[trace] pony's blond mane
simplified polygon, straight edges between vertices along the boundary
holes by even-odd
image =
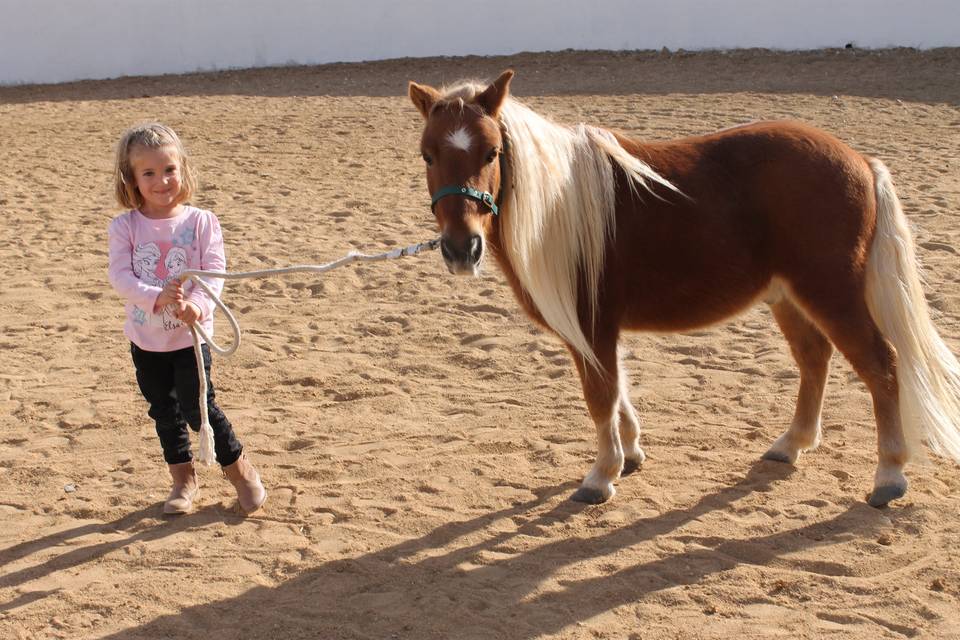
[[[592,366],[601,367],[578,318],[578,279],[582,270],[592,328],[596,313],[599,287],[607,241],[615,235],[615,163],[631,181],[631,189],[637,194],[639,188],[649,191],[654,181],[675,191],[675,187],[644,163],[627,153],[610,131],[582,124],[570,127],[557,124],[539,115],[518,101],[508,97],[498,112],[501,130],[506,140],[508,176],[502,177],[505,194],[501,211],[502,248],[520,283],[547,324]],[[444,90],[439,104],[458,104],[463,108],[473,108],[470,102],[486,86],[468,82]]]

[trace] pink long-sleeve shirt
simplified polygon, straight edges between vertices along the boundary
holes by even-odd
[[[148,351],[171,351],[193,346],[192,337],[188,326],[178,320],[172,305],[156,308],[155,303],[165,284],[188,269],[224,271],[227,267],[220,223],[212,212],[185,205],[182,212],[173,218],[150,219],[135,209],[117,217],[109,224],[109,278],[113,287],[126,301],[125,335],[137,346]],[[195,303],[201,310],[200,324],[212,337],[214,303],[201,288],[190,281],[184,287],[186,301]],[[207,278],[207,282],[219,297],[224,281]]]

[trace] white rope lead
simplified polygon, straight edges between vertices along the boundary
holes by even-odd
[[[228,280],[266,277],[296,273],[323,273],[351,263],[360,261],[373,262],[416,255],[423,251],[436,249],[439,245],[439,239],[432,240],[378,254],[365,254],[352,251],[340,259],[321,265],[302,265],[255,271],[233,273],[216,271],[186,270],[181,274],[182,282],[193,279],[223,312],[231,326],[234,336],[233,344],[224,348],[215,343],[203,328],[196,322],[191,327],[199,378],[201,423],[198,461],[209,466],[215,462],[213,432],[209,421],[206,397],[208,387],[202,353],[200,338],[202,337],[212,350],[221,355],[228,356],[236,352],[241,342],[241,331],[238,322],[230,310],[202,278],[212,278]]]

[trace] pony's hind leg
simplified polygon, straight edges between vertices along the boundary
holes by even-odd
[[[864,297],[862,287],[851,287],[841,295],[830,296],[819,299],[808,298],[805,305],[833,343],[843,354],[866,385],[872,397],[877,429],[878,465],[874,480],[874,488],[867,501],[871,506],[878,507],[903,496],[907,488],[907,481],[903,471],[908,457],[908,450],[901,420],[896,352],[880,331],[870,313]]]
[[[616,356],[616,335],[612,339],[593,346],[600,365],[599,369],[586,362],[575,350],[571,349],[580,377],[587,406],[596,427],[597,441],[597,456],[596,461],[576,492],[571,496],[571,500],[592,504],[604,503],[615,494],[613,483],[619,476],[624,466],[624,452],[621,442],[619,423],[623,405],[623,387],[620,381],[621,373]],[[638,438],[639,428],[638,422],[635,431]]]
[[[811,322],[795,304],[784,296],[770,305],[771,310],[787,341],[800,371],[800,386],[794,416],[790,426],[772,445],[763,456],[764,459],[794,464],[802,451],[816,448],[820,442],[821,430],[821,414],[825,387],[833,348],[826,336]]]
[[[645,460],[645,454],[640,445],[639,439],[640,435],[640,422],[636,411],[629,399],[627,379],[622,366],[619,366],[619,385],[620,389],[618,411],[620,441],[624,457],[624,463],[620,476],[627,475],[639,469]]]

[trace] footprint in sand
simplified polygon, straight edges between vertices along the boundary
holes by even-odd
[[[504,317],[510,317],[511,313],[505,309],[492,305],[477,305],[459,304],[454,307],[458,310],[470,313],[486,313],[498,315]]]
[[[312,447],[317,444],[317,440],[310,438],[297,438],[283,445],[284,449],[289,452],[298,451]]]
[[[953,246],[940,242],[929,241],[925,242],[919,243],[922,248],[932,251],[937,251],[950,253],[956,255],[957,251]]]
[[[492,351],[503,346],[503,339],[498,337],[493,337],[482,334],[474,334],[463,337],[460,342],[461,346],[468,346],[476,348],[486,352]]]
[[[675,345],[665,347],[665,350],[670,353],[700,358],[717,355],[720,352],[716,348],[706,345],[695,345]]]
[[[411,322],[408,318],[401,316],[384,316],[381,320],[385,323],[394,323],[400,325],[404,330],[408,330],[411,326]]]

